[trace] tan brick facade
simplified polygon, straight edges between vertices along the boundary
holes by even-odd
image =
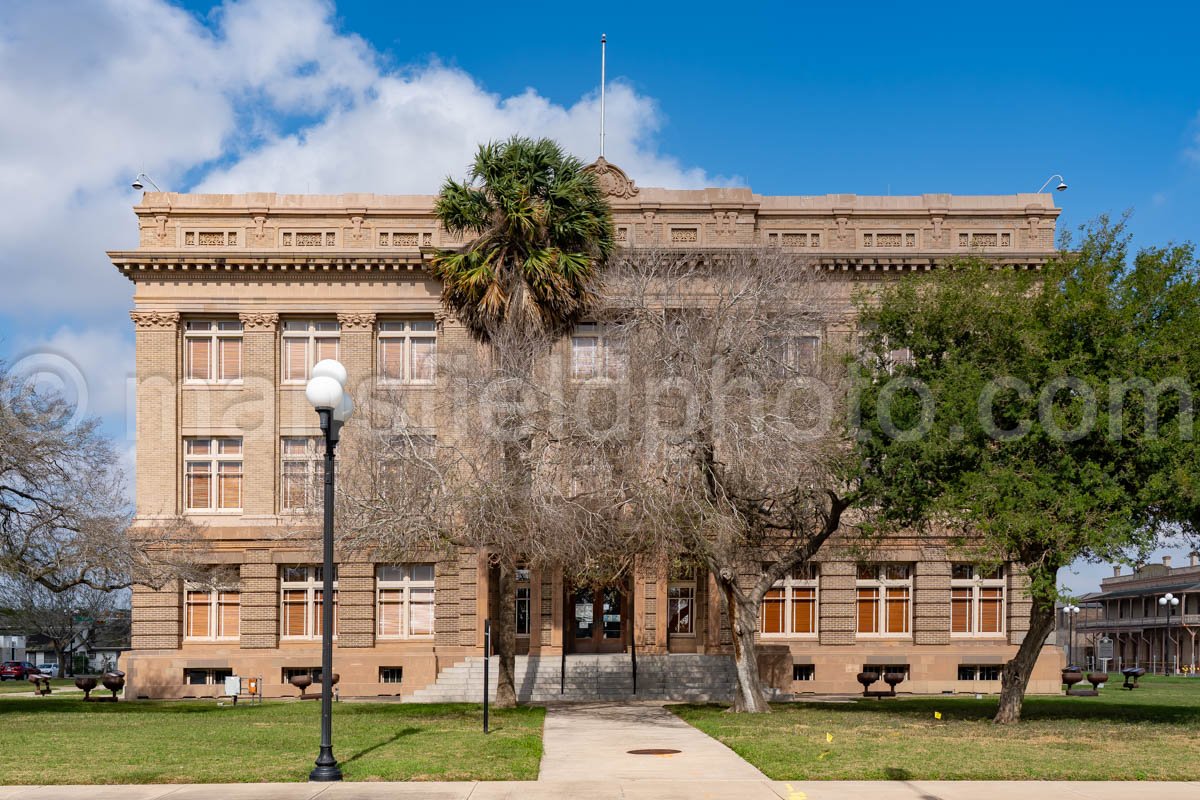
[[[210,642],[185,636],[184,586],[136,587],[133,594],[133,650],[126,664],[133,696],[213,695],[219,688],[186,681],[217,678],[224,670],[263,678],[268,695],[293,694],[283,674],[319,665],[319,639],[283,635],[281,574],[286,566],[318,563],[316,543],[284,506],[280,438],[318,435],[317,418],[303,396],[303,381],[284,382],[283,329],[288,320],[337,321],[338,354],[351,376],[351,394],[366,397],[378,383],[378,332],[381,319],[436,319],[439,360],[474,347],[462,327],[441,311],[439,286],[425,267],[429,249],[457,243],[436,224],[428,196],[177,195],[148,193],[136,209],[142,232],[140,249],[108,254],[134,285],[137,362],[137,526],[185,512],[184,441],[186,437],[228,437],[242,440],[241,507],[185,515],[203,531],[202,558],[234,570],[241,602],[238,637]],[[743,188],[682,191],[638,187],[611,164],[596,165],[612,202],[619,244],[707,250],[751,246],[779,247],[822,267],[839,280],[842,321],[823,332],[832,341],[849,342],[853,292],[865,281],[922,270],[959,255],[979,252],[1004,265],[1037,266],[1051,254],[1057,213],[1048,195],[876,197],[763,197]],[[807,637],[763,637],[763,650],[779,662],[816,666],[816,680],[792,685],[787,670],[770,672],[782,689],[855,692],[854,674],[866,663],[909,663],[913,691],[966,690],[955,674],[959,664],[995,664],[1012,653],[1026,626],[1025,578],[1013,569],[1008,573],[1005,633],[999,638],[962,639],[950,637],[950,559],[944,551],[894,541],[877,558],[913,564],[910,636],[877,639],[856,634],[856,558],[841,549],[820,555],[818,633]],[[404,639],[379,636],[375,563],[340,562],[335,666],[344,695],[407,694],[432,682],[440,669],[481,651],[483,622],[495,600],[487,560],[474,551],[411,558],[434,563],[434,635]],[[648,653],[727,652],[730,630],[709,575],[695,576],[696,630],[688,636],[668,633],[668,576],[660,565],[639,564],[627,592],[633,611],[625,641]],[[242,380],[229,384],[185,381],[185,325],[192,318],[241,321]],[[560,572],[544,571],[530,580],[531,629],[520,650],[553,657],[570,647],[574,605]],[[402,400],[415,428],[452,437],[455,411],[439,400],[437,386],[406,386]],[[1057,663],[1046,657],[1035,677],[1035,689],[1051,688]],[[397,669],[404,669],[399,685],[383,681]]]

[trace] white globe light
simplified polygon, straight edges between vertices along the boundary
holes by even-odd
[[[333,416],[334,420],[338,422],[345,423],[352,417],[354,410],[354,404],[351,396],[347,393],[343,392],[339,405],[334,409]]]
[[[336,409],[342,401],[344,391],[341,383],[329,376],[318,376],[311,379],[306,386],[305,394],[311,405],[317,409]]]
[[[1158,600],[1159,604],[1165,606],[1168,602],[1168,598],[1166,597],[1162,597]]]
[[[325,359],[316,363],[311,370],[311,378],[324,377],[328,377],[333,379],[344,387],[348,379],[348,374],[346,369],[339,361],[332,359]]]

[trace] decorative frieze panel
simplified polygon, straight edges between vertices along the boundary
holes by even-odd
[[[672,244],[694,244],[699,242],[699,233],[697,228],[693,227],[687,227],[685,228],[671,228],[670,233],[670,240]]]
[[[917,245],[916,232],[864,232],[862,244],[863,248],[915,248]]]
[[[239,231],[185,230],[183,234],[183,247],[233,247],[239,244]]]
[[[420,246],[420,233],[413,231],[381,231],[378,235],[377,242],[378,246],[383,247],[408,248],[416,248]]]
[[[958,232],[958,246],[964,248],[999,247],[1003,248],[1012,246],[1012,232]]]
[[[619,226],[615,228],[615,241],[619,244],[625,244],[629,242],[629,238],[630,228],[627,226]]]
[[[326,247],[330,248],[336,246],[336,231],[282,231],[281,236],[281,247],[288,248],[294,247],[299,248],[313,248]]]
[[[769,232],[767,241],[769,245],[787,248],[821,248],[822,236],[821,232]]]

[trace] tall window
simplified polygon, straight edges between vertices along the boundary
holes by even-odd
[[[767,342],[768,353],[776,374],[783,376],[808,373],[816,362],[818,354],[819,337],[806,335],[798,336],[774,336],[769,338]]]
[[[188,511],[240,511],[242,506],[242,484],[243,470],[241,438],[185,438],[185,506]]]
[[[301,512],[314,507],[318,480],[321,474],[319,449],[320,437],[283,437],[281,441],[281,461],[280,506],[282,512]]]
[[[952,595],[951,633],[957,635],[1002,635],[1004,631],[1005,586],[1003,568],[988,570],[969,564],[953,564],[952,569],[951,591]]]
[[[436,379],[436,324],[434,320],[386,321],[379,324],[378,340],[379,356],[379,376],[382,381],[421,384],[432,384]]]
[[[188,320],[185,326],[185,380],[191,382],[237,382],[243,379],[242,350],[242,325],[240,321]]]
[[[434,633],[434,564],[413,563],[409,564],[377,565],[376,570],[377,614],[377,635],[383,638],[415,638],[432,637]]]
[[[859,565],[856,587],[857,597],[857,634],[864,635],[907,636],[911,631],[912,565],[899,564]]]
[[[765,595],[762,604],[762,617],[759,628],[763,635],[812,635],[817,633],[818,566],[813,564],[800,565],[788,576],[773,586]]]
[[[696,603],[697,583],[695,566],[687,566],[675,571],[668,585],[667,604],[667,631],[669,635],[690,636],[695,634],[696,616],[697,607]]]
[[[240,601],[240,593],[236,591],[226,591],[212,587],[187,587],[185,591],[185,639],[235,639],[239,637]]]
[[[585,380],[596,378],[620,379],[625,377],[628,365],[628,354],[625,341],[620,337],[614,335],[611,327],[595,323],[583,323],[575,326],[571,339],[571,377],[575,380]]]
[[[307,381],[312,366],[319,361],[326,359],[337,359],[339,354],[339,323],[332,321],[292,320],[284,322],[283,337],[283,378],[284,382],[301,383]]]
[[[281,570],[281,621],[283,638],[316,638],[322,636],[323,624],[322,608],[323,592],[323,568],[319,566],[283,566]],[[334,576],[334,623],[333,635],[337,636],[337,573],[335,565]]]
[[[516,636],[529,636],[532,622],[531,595],[531,584],[532,574],[530,569],[525,566],[518,566],[515,577],[516,581],[515,614]]]

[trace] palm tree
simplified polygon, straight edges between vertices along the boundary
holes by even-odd
[[[447,180],[438,197],[434,211],[448,233],[468,238],[463,248],[439,252],[432,261],[432,273],[442,281],[442,301],[476,339],[490,347],[495,360],[509,374],[526,379],[532,372],[534,361],[590,311],[595,300],[599,271],[615,245],[611,210],[594,176],[551,139],[512,138],[504,142],[481,145],[466,181]],[[515,571],[520,552],[492,553],[497,561],[499,608],[495,626],[496,650],[499,658],[497,706],[514,706],[515,602]],[[501,443],[502,469],[517,493],[529,493],[532,475],[529,438],[514,438]],[[496,540],[514,541],[511,535]]]

